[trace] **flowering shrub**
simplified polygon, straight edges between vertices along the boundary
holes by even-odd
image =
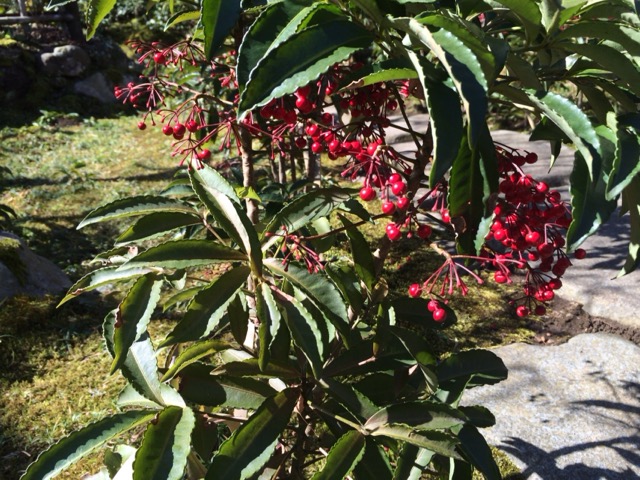
[[[176,18],[200,18],[194,37],[171,45],[138,42],[132,45],[148,72],[139,81],[116,89],[116,97],[143,111],[138,129],[158,128],[173,139],[173,154],[184,170],[162,194],[122,199],[91,211],[80,225],[136,216],[140,218],[119,236],[103,267],[78,280],[62,302],[105,284],[121,283],[125,291],[121,304],[105,318],[104,337],[116,369],[130,382],[117,401],[124,410],[71,435],[42,454],[23,478],[41,478],[57,473],[78,458],[128,430],[146,426],[141,443],[111,456],[110,473],[138,478],[384,478],[419,478],[424,471],[443,478],[469,478],[475,468],[488,479],[501,476],[479,429],[493,424],[495,418],[482,406],[459,406],[465,389],[506,379],[505,365],[491,351],[471,350],[436,359],[421,335],[457,321],[448,299],[457,291],[466,294],[468,280],[485,281],[478,268],[492,269],[495,283],[510,282],[514,270],[524,273],[523,295],[513,304],[517,316],[543,315],[571,261],[566,251],[581,259],[586,253],[576,247],[612,213],[620,194],[631,213],[633,242],[637,243],[640,212],[637,120],[634,97],[638,72],[630,57],[637,49],[634,6],[626,2],[575,2],[565,8],[552,2],[446,3],[355,0],[351,3],[306,1],[254,2],[204,0],[201,12],[181,12]],[[545,183],[532,178],[525,170],[538,157],[493,143],[486,121],[490,101],[524,106],[540,117],[533,135],[550,140],[555,157],[564,141],[576,145],[571,208]],[[391,297],[381,275],[391,244],[417,234],[444,260],[441,267],[408,290],[408,297]],[[172,332],[162,340],[150,339],[146,326],[157,306],[185,310]],[[342,179],[358,182],[356,188],[325,181],[320,173],[322,158],[343,161]],[[387,228],[374,253],[358,228],[370,221],[383,221]],[[407,104],[423,101],[430,113],[427,132],[412,127]],[[553,91],[556,82],[572,82],[589,103],[582,109]],[[401,152],[387,141],[390,127],[406,131],[415,145],[412,155]],[[334,259],[325,253],[344,237],[351,257]],[[637,248],[632,244],[625,272],[637,266]],[[594,66],[609,73],[606,82],[593,74]],[[163,350],[165,361],[158,366],[155,349]],[[381,211],[367,208],[378,197]],[[452,251],[443,239],[456,238]],[[91,32],[101,17],[92,16]]]

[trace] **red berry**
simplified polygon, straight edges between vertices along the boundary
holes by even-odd
[[[374,189],[369,186],[365,186],[360,190],[359,195],[362,200],[367,202],[372,200],[376,197],[376,193]]]
[[[433,311],[432,316],[433,314],[433,320],[437,322],[442,322],[446,319],[447,313],[444,309],[440,308],[438,308]]]
[[[168,124],[163,126],[162,131],[164,135],[169,136],[173,134],[173,128],[169,125]]]
[[[426,224],[423,224],[419,226],[417,230],[417,234],[420,238],[425,239],[427,239],[431,236],[432,232],[432,227]]]
[[[585,258],[587,254],[586,250],[580,248],[576,250],[575,249],[574,255],[576,259],[580,260]]]
[[[319,142],[316,141],[312,143],[311,148],[312,152],[317,154],[322,152],[323,148],[323,145]]]
[[[388,237],[391,241],[395,241],[399,239],[400,238],[402,234],[401,232],[394,223],[391,223],[387,225],[386,229],[386,233]]]
[[[408,207],[409,203],[409,199],[406,197],[399,197],[396,202],[397,207],[401,210],[405,210]]]
[[[438,301],[433,299],[429,301],[427,305],[427,309],[431,312],[434,312],[435,310],[440,308],[440,305]]]
[[[529,308],[524,305],[521,305],[516,308],[516,312],[517,316],[523,318],[529,315],[530,312]]]
[[[140,121],[137,126],[141,130],[145,130],[147,126],[145,122],[144,121]]]
[[[182,124],[180,123],[176,123],[173,128],[173,131],[174,137],[176,136],[183,137],[186,131],[186,127]]]
[[[548,184],[545,184],[547,183],[541,181],[536,184],[536,190],[541,193],[546,193],[549,189]]]
[[[295,140],[295,145],[299,148],[301,149],[306,147],[307,143],[307,140],[303,137],[297,137]]]
[[[166,64],[167,60],[166,56],[161,52],[157,52],[153,55],[153,59],[155,63],[162,65]]]
[[[197,131],[198,127],[199,127],[197,122],[195,120],[191,119],[187,121],[185,125],[187,130],[190,132],[194,132]]]
[[[450,223],[451,219],[450,214],[448,210],[445,209],[441,211],[441,213],[442,221],[446,223]]]
[[[211,151],[208,149],[203,149],[203,150],[197,153],[197,158],[201,160],[208,160],[211,156]]]
[[[539,233],[535,231],[531,231],[525,236],[525,240],[529,243],[533,245],[538,244],[540,240],[541,237]]]
[[[410,286],[408,291],[410,296],[414,298],[419,297],[421,294],[421,289],[420,284],[415,283],[411,285]]]
[[[382,205],[381,209],[384,214],[389,215],[393,214],[395,212],[396,208],[395,204],[390,201],[386,201],[382,203]]]
[[[506,276],[505,273],[501,271],[496,271],[494,274],[494,279],[496,282],[497,283],[502,284],[507,282],[508,280],[507,274]]]
[[[402,177],[398,174],[396,173],[394,173],[390,175],[388,180],[390,184],[392,184],[403,181],[402,180]]]
[[[537,246],[537,249],[540,254],[541,257],[544,258],[550,257],[553,253],[554,249],[552,244],[548,243],[542,243]]]
[[[400,181],[392,184],[391,187],[392,192],[396,195],[401,195],[405,193],[406,191],[406,185],[404,182]]]
[[[542,305],[538,305],[535,309],[534,311],[535,315],[540,316],[545,315],[546,313],[546,307],[545,307]]]

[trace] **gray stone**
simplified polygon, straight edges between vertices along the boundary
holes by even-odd
[[[113,84],[108,80],[104,74],[100,72],[97,72],[83,80],[77,81],[74,85],[74,91],[77,93],[92,97],[103,103],[112,103],[116,101],[113,91]]]
[[[7,232],[0,232],[0,301],[17,295],[42,296],[49,294],[57,294],[65,291],[71,286],[71,282],[64,272],[50,261],[32,252],[23,240],[16,236]]]
[[[83,74],[91,64],[90,58],[86,51],[79,46],[73,45],[60,46],[55,48],[52,53],[44,53],[40,56],[45,72],[50,75],[57,76],[77,77]]]
[[[492,350],[505,361],[509,371],[509,378],[500,384],[472,389],[463,398],[463,405],[479,404],[487,407],[497,416],[496,426],[482,430],[488,442],[504,450],[523,471],[525,478],[551,480],[630,480],[640,478],[640,347],[618,337],[601,333],[578,335],[565,344],[545,347],[518,343]]]

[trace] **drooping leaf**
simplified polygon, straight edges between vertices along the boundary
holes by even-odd
[[[160,404],[148,399],[142,395],[129,383],[120,393],[116,401],[116,405],[120,408],[134,407],[138,408],[155,409],[159,410],[163,407]]]
[[[280,436],[287,425],[300,393],[294,389],[286,389],[266,400],[255,413],[224,442],[213,459],[205,479],[211,480],[224,478],[226,480],[245,479],[249,478],[257,472],[266,464],[274,449]]]
[[[344,78],[341,82],[341,89],[344,90],[359,88],[377,83],[398,80],[404,80],[417,78],[417,73],[410,63],[406,60],[401,58],[393,58],[377,63],[367,64]]]
[[[116,310],[116,321],[114,325],[113,347],[114,351],[114,357],[111,367],[112,374],[123,365],[130,347],[145,333],[152,314],[160,298],[160,290],[162,283],[155,275],[147,274],[136,281]]]
[[[372,291],[374,286],[377,282],[375,263],[371,251],[369,244],[362,233],[344,216],[339,215],[340,220],[346,229],[345,231],[349,239],[354,266],[355,271],[366,286],[369,291]]]
[[[176,13],[169,18],[166,23],[164,29],[166,31],[177,24],[187,21],[195,21],[199,19],[201,15],[201,12],[197,10],[189,10]]]
[[[542,15],[538,3],[534,0],[497,0],[497,2],[507,7],[508,11],[516,16],[518,20],[522,23],[525,29],[528,41],[533,41],[541,30],[542,24]]]
[[[365,454],[362,459],[357,465],[354,471],[356,480],[392,480],[392,472],[388,456],[383,450],[381,446],[376,443],[372,438],[366,438]]]
[[[368,419],[364,426],[368,431],[373,432],[380,428],[390,425],[400,424],[408,426],[420,431],[429,430],[448,429],[463,424],[467,418],[456,409],[444,403],[429,401],[416,401],[396,404],[385,407]]]
[[[173,362],[169,369],[166,371],[161,380],[164,381],[168,380],[172,378],[183,369],[192,364],[206,357],[211,356],[221,351],[231,347],[231,345],[223,341],[214,339],[208,339],[196,343],[183,350]]]
[[[485,407],[476,405],[477,406],[461,406],[457,408],[469,419],[469,423],[476,427],[481,428],[491,427],[491,426],[495,425],[496,420],[493,414]]]
[[[341,292],[346,302],[353,310],[356,314],[360,312],[364,302],[359,279],[355,273],[354,268],[345,262],[340,262],[336,263],[330,263],[325,265],[325,272]]]
[[[87,9],[86,18],[87,28],[86,37],[88,41],[94,36],[98,27],[101,22],[108,14],[112,10],[116,3],[116,0],[90,0]]]
[[[272,396],[277,392],[267,383],[251,377],[233,377],[226,375],[212,375],[213,366],[195,363],[182,370],[180,374],[180,392],[186,400],[195,404],[209,406],[249,409],[257,409],[267,397]]]
[[[195,425],[195,416],[190,408],[183,408],[171,406],[160,412],[147,428],[141,444],[135,455],[133,480],[179,480],[183,478],[191,443],[191,433]]]
[[[238,204],[241,203],[236,191],[232,185],[215,169],[205,164],[202,168],[193,170],[190,174],[191,181],[193,184],[193,178],[197,179],[198,183],[210,190],[216,190],[222,193]]]
[[[216,52],[222,45],[225,39],[235,25],[240,16],[241,10],[241,0],[203,0],[201,10],[201,21],[204,30],[205,44],[204,48],[206,56],[208,60],[212,58]]]
[[[608,178],[606,196],[607,200],[613,200],[623,191],[640,172],[640,139],[637,131],[625,128],[623,117],[620,122],[616,122],[615,126],[617,143],[616,147],[615,156],[611,172]]]
[[[456,448],[460,441],[453,435],[444,432],[434,431],[416,431],[414,428],[398,424],[384,425],[369,434],[375,437],[383,436],[391,438],[430,450],[441,455],[453,458],[462,459]]]
[[[76,228],[79,229],[91,224],[114,219],[160,212],[175,212],[187,214],[194,214],[193,208],[187,204],[179,201],[159,196],[136,196],[115,201],[92,210],[80,223]]]
[[[38,457],[36,461],[29,466],[21,480],[47,480],[52,478],[69,466],[113,438],[150,420],[155,416],[156,411],[140,410],[133,410],[111,416],[89,425],[73,433],[51,446]]]
[[[475,467],[482,473],[485,479],[490,480],[500,480],[502,477],[489,446],[484,438],[474,426],[470,425],[466,425],[457,433],[461,443],[460,447],[464,453]]]
[[[628,255],[624,265],[618,275],[620,277],[629,273],[636,269],[640,264],[640,176],[636,175],[632,181],[622,192],[623,204],[629,209],[630,219],[630,239]]]
[[[255,295],[256,311],[259,322],[260,320],[259,333],[260,346],[259,359],[259,364],[261,369],[266,368],[270,358],[270,347],[277,334],[280,327],[281,320],[281,316],[274,297],[268,284],[262,282],[256,290]]]
[[[351,189],[335,187],[315,189],[295,199],[284,207],[276,214],[265,228],[263,235],[267,232],[274,233],[280,231],[282,226],[286,226],[287,232],[292,233],[304,226],[320,218],[328,216],[331,212],[341,204],[350,198],[353,192]]]
[[[234,338],[239,344],[243,344],[247,336],[249,323],[249,312],[245,295],[241,292],[239,292],[227,308],[230,328]]]
[[[82,293],[96,289],[102,286],[123,281],[127,281],[140,276],[152,272],[147,268],[132,268],[120,270],[118,267],[107,267],[95,270],[84,276],[69,288],[68,294],[59,302],[58,307]]]
[[[365,448],[365,436],[356,430],[351,430],[342,436],[334,445],[329,452],[323,469],[315,474],[311,480],[331,480],[345,478],[361,460],[364,454]]]
[[[228,306],[233,300],[237,293],[245,282],[250,272],[249,266],[238,266],[226,272],[197,294],[191,301],[183,318],[167,337],[161,343],[162,347],[186,341],[195,341],[211,333],[218,325],[226,311]]]
[[[207,286],[203,285],[198,285],[198,286],[182,290],[171,296],[163,302],[163,312],[168,310],[178,304],[189,301],[200,291]]]
[[[636,28],[615,22],[593,21],[582,21],[577,23],[569,25],[563,30],[554,36],[554,41],[562,41],[574,38],[581,39],[585,38],[604,39],[618,43],[633,56],[640,56],[640,31]]]
[[[201,219],[194,214],[188,214],[180,212],[159,212],[144,216],[122,233],[116,240],[116,245],[121,245],[132,242],[149,239],[182,227],[201,223]]]
[[[288,379],[299,378],[301,373],[292,362],[271,359],[267,365],[262,368],[259,366],[258,359],[253,358],[249,358],[242,361],[228,361],[215,369],[214,374],[219,375],[226,375],[236,377],[240,377],[245,376],[271,378],[269,377]]]
[[[368,31],[346,18],[342,18],[333,22],[309,27],[293,35],[268,52],[253,70],[245,89],[241,94],[238,115],[241,119],[248,111],[267,103],[272,99],[291,93],[315,79],[336,63],[341,61],[357,51],[370,45],[372,37]]]
[[[489,385],[497,383],[507,378],[507,369],[502,360],[495,354],[487,350],[479,350],[469,350],[453,354],[437,366],[437,374],[442,388],[446,388],[445,384],[448,383],[462,381],[465,386]]]
[[[423,472],[430,462],[435,453],[426,449],[417,447],[411,444],[405,444],[402,448],[399,456],[394,474],[393,480],[420,480]]]
[[[343,406],[353,415],[363,421],[375,414],[380,409],[370,399],[351,385],[331,378],[326,378],[322,380],[321,384],[327,393]]]

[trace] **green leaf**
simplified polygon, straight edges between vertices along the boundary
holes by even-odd
[[[198,285],[198,286],[182,290],[171,296],[166,300],[164,301],[163,308],[163,312],[165,312],[179,303],[189,301],[200,291],[206,286],[204,285]]]
[[[252,270],[257,276],[261,276],[262,264],[262,253],[260,243],[255,228],[238,202],[234,191],[232,196],[227,191],[233,188],[221,177],[217,178],[208,170],[204,173],[194,168],[190,173],[193,188],[200,199],[206,206],[216,221],[250,258]]]
[[[497,383],[507,378],[508,373],[506,367],[501,359],[491,351],[474,349],[453,354],[438,365],[436,370],[438,378],[440,382],[440,388],[446,391],[448,390],[454,398],[446,403],[454,403],[465,388],[481,385],[489,385]]]
[[[486,480],[501,480],[502,478],[500,471],[494,459],[490,448],[483,437],[473,425],[465,425],[458,434],[461,444],[461,449],[471,462],[483,475]]]
[[[134,470],[133,480],[179,480],[183,478],[188,456],[190,451],[191,435],[195,425],[195,417],[191,409],[172,406],[165,409],[148,425],[141,444],[136,453],[133,466]]]
[[[370,293],[377,281],[375,264],[369,243],[364,236],[346,217],[339,215],[340,220],[346,229],[346,233],[349,239],[354,266],[356,273],[366,286]]]
[[[194,169],[190,174],[190,178],[193,185],[193,179],[197,179],[198,183],[208,190],[215,190],[220,192],[235,202],[240,205],[241,202],[234,187],[215,169],[205,164],[202,169]]]
[[[162,408],[161,404],[151,400],[140,394],[131,384],[127,384],[123,390],[120,393],[116,401],[116,405],[120,408],[134,407],[139,408],[156,409],[158,410]]]
[[[147,215],[141,218],[133,225],[123,232],[116,240],[116,245],[122,245],[132,242],[149,239],[182,227],[201,223],[201,219],[196,214],[187,214],[180,212],[159,212]]]
[[[384,425],[369,434],[375,437],[382,436],[391,438],[433,451],[434,452],[451,458],[462,459],[461,455],[456,451],[456,447],[460,441],[454,436],[445,432],[431,431],[423,432],[414,430],[414,428],[398,424]]]
[[[445,322],[436,322],[433,318],[432,313],[427,309],[428,300],[421,298],[415,298],[401,297],[391,301],[391,306],[395,312],[397,320],[425,328],[442,329],[447,327],[457,322],[457,316],[454,311],[447,305],[442,305],[442,307],[447,313]]]
[[[431,31],[427,26],[422,24],[416,19],[399,18],[393,20],[395,26],[412,35],[433,52],[449,75],[462,99],[468,124],[468,139],[470,146],[475,146],[480,128],[484,124],[488,106],[487,93],[487,81],[477,58],[473,51],[462,42],[457,36],[445,29]]]
[[[292,93],[298,88],[314,80],[336,63],[342,61],[357,51],[370,45],[372,37],[368,31],[344,17],[325,24],[312,26],[296,33],[269,51],[252,71],[248,82],[240,97],[238,117],[241,119],[251,110],[285,94]]]
[[[302,352],[309,361],[314,377],[317,379],[321,378],[322,366],[328,347],[323,341],[322,328],[311,314],[300,301],[293,297],[280,293],[282,297],[279,303],[282,310],[285,323],[291,333],[294,343]]]
[[[366,438],[366,444],[364,456],[355,468],[354,472],[356,480],[392,480],[392,473],[388,456],[383,450],[381,446],[376,443],[372,438]]]
[[[189,21],[195,21],[200,19],[201,12],[197,10],[190,10],[176,13],[169,18],[166,23],[164,29],[166,31],[177,24],[182,22]]]
[[[187,341],[195,341],[211,333],[219,324],[229,305],[249,276],[250,270],[247,266],[238,266],[226,272],[198,293],[191,301],[183,318],[167,337],[161,343],[161,347]]]
[[[360,281],[355,273],[354,268],[345,262],[340,262],[336,263],[329,263],[325,265],[325,272],[341,292],[346,302],[353,310],[356,315],[361,311],[364,301],[360,285]]]
[[[404,444],[397,461],[397,465],[394,474],[393,480],[420,480],[424,470],[432,460],[435,453],[426,449],[417,447],[411,444]]]
[[[629,209],[630,217],[630,239],[628,256],[622,269],[617,276],[620,277],[629,273],[636,269],[640,263],[640,176],[635,176],[631,183],[622,191],[623,204]]]
[[[204,31],[205,42],[204,49],[207,59],[210,60],[222,45],[225,39],[240,18],[241,8],[241,0],[202,0],[201,21]]]
[[[556,35],[553,40],[560,42],[565,40],[574,38],[578,39],[589,38],[600,40],[604,39],[618,43],[633,56],[640,56],[640,31],[636,28],[620,24],[616,22],[594,21],[582,21],[568,26]]]
[[[267,283],[261,283],[255,292],[256,314],[260,322],[259,331],[260,348],[259,357],[259,364],[261,369],[265,369],[269,362],[270,356],[269,349],[279,330],[281,321],[281,316],[271,289]]]
[[[534,41],[540,32],[542,25],[542,15],[538,3],[534,0],[497,0],[497,3],[499,3],[506,7],[510,13],[514,14],[520,22],[525,28],[527,38],[529,42]]]
[[[292,379],[301,377],[301,372],[288,362],[271,359],[264,369],[259,366],[258,359],[253,358],[249,358],[243,361],[230,361],[218,367],[213,373],[217,375],[227,375],[237,377],[245,376],[256,377]]]
[[[374,432],[378,429],[389,425],[402,424],[421,431],[425,430],[448,429],[463,424],[467,418],[462,413],[446,404],[432,401],[421,401],[417,402],[409,402],[392,405],[384,408],[380,410],[369,419],[364,426],[369,432]]]
[[[327,393],[343,406],[353,415],[357,418],[364,420],[374,415],[380,409],[369,398],[350,384],[329,378],[325,378],[320,383]]]
[[[494,416],[486,407],[480,406],[461,406],[457,408],[469,419],[469,423],[476,427],[483,428],[490,427],[496,424],[496,420]]]
[[[614,200],[631,182],[640,172],[640,141],[637,131],[631,131],[624,126],[624,116],[615,126],[617,142],[613,166],[607,182],[606,195],[607,200]]]
[[[50,447],[39,456],[36,461],[29,466],[21,480],[49,480],[63,470],[113,438],[150,420],[155,416],[155,411],[141,410],[133,410],[108,417],[87,426],[71,434]]]
[[[292,233],[304,226],[320,218],[328,216],[331,212],[344,202],[350,198],[352,194],[352,190],[338,187],[329,187],[331,188],[315,189],[297,198],[285,206],[276,214],[265,228],[263,235],[267,232],[273,233],[278,232],[282,232],[281,227],[285,225],[287,232]]]
[[[212,375],[213,366],[196,363],[185,368],[180,375],[180,392],[187,401],[195,404],[208,406],[250,409],[257,409],[267,397],[273,396],[276,392],[267,382],[252,378],[240,377],[232,377],[225,375]]]
[[[176,212],[188,214],[195,214],[194,209],[187,204],[161,196],[136,196],[115,201],[92,210],[80,223],[77,227],[77,230],[91,224],[114,219],[160,212]]]
[[[413,79],[418,77],[417,73],[410,63],[406,59],[400,58],[393,58],[377,63],[367,64],[341,80],[341,86],[340,90],[346,90],[359,88],[378,83],[399,80]]]
[[[371,372],[390,371],[406,368],[415,364],[415,360],[407,353],[405,348],[398,342],[386,344],[382,352],[378,351],[374,356],[374,346],[372,340],[367,340],[359,343],[355,346],[337,356],[325,366],[324,373],[325,377],[329,377],[349,375],[363,375]]]
[[[133,267],[151,267],[171,269],[183,269],[189,267],[208,265],[215,263],[235,261],[246,261],[248,256],[237,250],[209,240],[183,239],[182,240],[168,241],[159,245],[152,247],[138,255],[119,267],[119,271],[127,272]]]
[[[223,341],[214,339],[208,339],[196,343],[183,350],[173,362],[169,369],[166,371],[161,380],[164,381],[168,380],[172,378],[183,369],[192,364],[202,359],[213,355],[221,351],[231,348],[231,345]]]
[[[249,318],[249,314],[245,294],[240,291],[229,305],[227,309],[230,327],[232,335],[236,342],[242,345],[246,338],[248,330]]]
[[[299,392],[294,389],[285,389],[264,402],[257,411],[224,442],[213,459],[205,480],[212,480],[223,479],[227,480],[244,479],[250,478],[265,465],[277,444],[279,437],[288,424],[291,415],[299,397]]]
[[[58,307],[82,293],[90,291],[105,285],[127,281],[140,276],[152,272],[147,268],[132,268],[120,270],[118,267],[106,267],[94,271],[84,276],[69,288],[68,294],[59,302]]]
[[[319,272],[311,275],[305,268],[301,267],[294,263],[290,263],[286,269],[279,260],[274,258],[265,260],[265,264],[271,272],[284,278],[305,293],[336,327],[339,331],[344,332],[348,327],[348,318],[347,309],[343,300],[339,292],[332,282],[323,274]]]
[[[159,301],[162,283],[154,274],[147,274],[136,281],[116,310],[116,322],[114,326],[114,334],[113,341],[114,357],[111,367],[112,374],[123,365],[130,347],[145,333],[152,314]]]
[[[531,90],[524,90],[527,96],[534,106],[540,110],[569,137],[585,160],[591,179],[597,178],[601,165],[601,160],[599,155],[600,145],[597,133],[586,115],[570,101],[556,94],[549,92],[535,92]]]
[[[365,449],[365,436],[355,430],[351,430],[342,436],[338,440],[330,450],[323,469],[315,474],[311,480],[332,480],[344,478],[348,475],[363,457]]]
[[[89,0],[89,3],[87,7],[86,20],[87,26],[86,39],[89,40],[94,36],[98,27],[101,22],[108,14],[112,10],[116,3],[116,0]]]
[[[280,32],[296,18],[297,14],[312,2],[306,0],[274,2],[268,5],[255,20],[245,35],[239,50],[236,74],[240,90],[243,90],[249,78],[250,73],[273,44]]]

